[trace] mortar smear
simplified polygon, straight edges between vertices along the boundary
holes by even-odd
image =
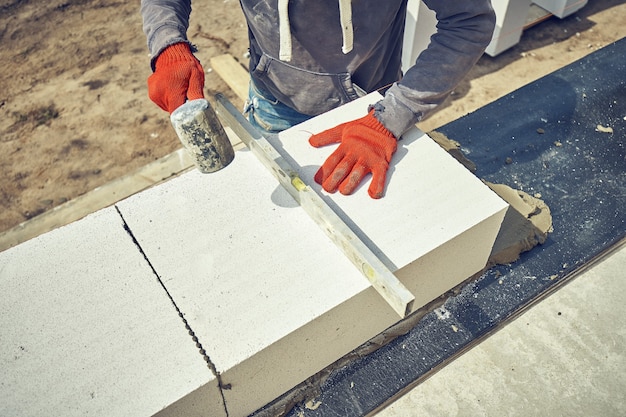
[[[488,267],[498,264],[507,264],[516,261],[522,253],[530,250],[536,246],[545,242],[549,233],[553,232],[551,211],[545,202],[522,191],[514,189],[504,184],[496,184],[485,182],[488,186],[510,205],[506,213],[490,255]]]

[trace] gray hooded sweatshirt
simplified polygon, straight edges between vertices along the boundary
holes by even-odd
[[[377,119],[398,138],[409,128],[432,113],[479,59],[491,39],[496,18],[489,0],[424,0],[425,5],[435,12],[438,21],[437,29],[427,49],[420,54],[415,63],[403,76],[401,72],[402,42],[408,0],[239,0],[248,24],[250,47],[250,75],[257,87],[272,94],[281,102],[304,114],[315,116],[357,98],[357,88],[370,92],[391,85],[380,102],[373,106]],[[191,0],[141,0],[141,11],[153,65],[158,54],[169,45],[180,42],[189,42],[186,35],[191,9]]]

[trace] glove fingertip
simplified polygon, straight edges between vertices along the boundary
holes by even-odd
[[[384,196],[385,186],[385,177],[383,174],[382,178],[377,176],[373,176],[372,181],[368,189],[368,193],[372,199],[379,199]]]
[[[323,170],[321,167],[316,173],[314,176],[314,181],[321,186],[324,180],[324,175]]]
[[[340,141],[340,139],[338,140],[334,140],[336,139],[331,136],[322,133],[314,135],[312,135],[309,139],[309,143],[314,147],[318,148],[332,143],[336,143]]]
[[[314,181],[318,184],[322,186],[322,187],[326,192],[333,193],[337,191],[337,185],[335,180],[333,179],[332,172],[327,173],[323,165],[316,173],[314,177]]]
[[[330,129],[324,131],[313,135],[309,138],[309,143],[315,147],[319,147],[335,143],[340,143],[342,139],[343,125],[336,126],[338,127]]]
[[[321,184],[323,189],[327,192],[333,194],[331,193],[335,193],[337,190],[337,185],[333,180],[332,182],[332,178],[329,178]]]
[[[309,141],[310,145],[317,148],[321,146],[318,139],[317,135],[314,135],[310,137],[308,141]]]
[[[376,191],[370,190],[368,188],[368,193],[372,199],[379,199],[383,197],[384,195],[384,191],[380,190],[374,190]]]

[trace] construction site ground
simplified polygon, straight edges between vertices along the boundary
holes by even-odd
[[[146,80],[151,72],[138,2],[120,2],[109,0],[54,1],[46,2],[5,0],[0,3],[0,60],[4,63],[0,72],[0,169],[3,175],[0,184],[0,233],[127,174],[180,148],[180,144],[170,124],[168,116],[148,99]],[[588,54],[626,35],[622,17],[626,16],[626,4],[617,0],[593,0],[580,11],[562,20],[553,17],[525,30],[519,44],[496,57],[484,56],[434,116],[420,124],[422,130],[428,131],[469,113],[516,89]],[[208,64],[211,57],[228,53],[246,66],[247,32],[238,1],[232,0],[208,0],[194,7],[188,36],[198,47],[197,55],[204,64],[206,73],[205,93],[210,100],[215,92],[223,92],[236,104],[242,103]]]

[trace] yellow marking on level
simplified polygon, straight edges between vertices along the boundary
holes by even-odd
[[[372,279],[375,275],[375,271],[369,264],[365,263],[363,263],[362,267],[363,273],[364,273],[366,277]]]
[[[292,185],[299,191],[302,191],[307,187],[305,183],[301,180],[299,176],[293,176],[291,180]]]

